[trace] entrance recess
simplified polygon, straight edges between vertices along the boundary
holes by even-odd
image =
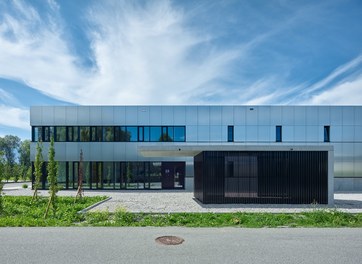
[[[161,169],[161,175],[162,189],[184,189],[185,173],[185,162],[162,162]]]

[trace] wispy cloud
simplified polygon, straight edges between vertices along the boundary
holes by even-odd
[[[77,66],[77,57],[70,50],[63,36],[61,22],[49,17],[49,24],[41,20],[38,12],[24,2],[16,2],[14,8],[24,14],[21,18],[8,15],[5,16],[0,31],[0,49],[7,51],[0,54],[0,61],[8,61],[8,64],[0,64],[0,76],[23,80],[26,84],[58,98],[72,102],[83,104],[124,104],[163,103],[174,104],[190,102],[190,93],[202,93],[204,86],[214,80],[224,78],[228,73],[228,67],[239,55],[237,50],[203,49],[203,56],[199,55],[197,60],[192,59],[196,51],[209,41],[209,36],[200,34],[187,27],[183,10],[173,7],[169,1],[151,1],[143,5],[126,1],[119,2],[114,1],[100,4],[90,8],[87,15],[92,29],[88,32],[94,57],[93,60],[97,67],[89,70]],[[52,12],[57,11],[52,1]],[[14,38],[5,38],[10,34]],[[29,7],[30,13],[25,12]]]
[[[332,87],[331,88],[311,97],[308,101],[304,102],[308,104],[325,105],[361,105],[362,101],[362,74],[353,80],[346,80]]]
[[[197,49],[208,42],[208,36],[197,34],[187,27],[183,11],[173,7],[169,1],[149,1],[145,6],[125,1],[115,3],[111,6],[95,7],[89,14],[96,27],[92,33],[94,55],[98,70],[91,80],[92,84],[88,86],[92,93],[97,93],[98,103],[106,101],[110,103],[165,103],[172,104],[185,103],[191,98],[189,94],[202,92],[203,86],[213,80],[224,77],[228,72],[228,65],[239,56],[236,50],[223,50],[207,49],[203,51],[203,55],[197,54]],[[91,99],[86,97],[84,101],[88,101]],[[192,57],[197,56],[197,61]],[[111,100],[108,95],[112,95]]]
[[[27,110],[22,109],[13,107],[9,107],[5,105],[1,104],[0,105],[0,110],[1,116],[0,121],[0,125],[24,129],[28,130],[29,128],[29,111]]]
[[[59,98],[74,100],[74,84],[79,85],[80,81],[84,79],[84,75],[75,65],[76,57],[69,50],[67,44],[62,37],[61,27],[57,26],[57,21],[52,20],[56,18],[50,14],[42,19],[40,15],[33,7],[26,3],[21,1],[14,1],[12,7],[14,15],[9,12],[3,16],[2,22],[0,28],[0,61],[0,76],[11,79],[21,80],[28,85],[53,96]]]
[[[314,103],[331,100],[329,95],[336,94],[344,89],[357,90],[358,79],[350,79],[358,73],[362,63],[362,55],[356,57],[325,76],[325,72],[318,77],[310,76],[302,80],[295,77],[301,72],[297,67],[312,59],[304,59],[305,54],[311,57],[317,52],[308,46],[313,35],[305,36],[325,23],[324,18],[330,16],[328,3],[319,4],[265,3],[266,9],[251,3],[242,3],[232,17],[226,12],[213,22],[213,17],[220,10],[215,2],[208,10],[201,4],[185,8],[180,4],[166,0],[154,1],[95,1],[79,11],[83,24],[75,26],[86,32],[89,42],[81,43],[88,46],[93,64],[86,67],[79,62],[83,60],[70,43],[66,30],[70,25],[61,17],[62,1],[48,0],[40,10],[26,1],[17,0],[0,4],[4,11],[0,16],[0,76],[14,80],[18,80],[52,97],[79,104],[185,104],[206,103],[259,104]],[[354,102],[357,97],[345,94],[342,98],[345,103]],[[207,18],[202,25],[197,23],[201,12]],[[0,91],[1,96],[10,100],[12,95]],[[218,32],[211,27],[221,25]],[[295,57],[295,49],[300,53]],[[230,20],[230,24],[222,24]]]
[[[332,72],[326,77],[314,84],[306,88],[301,94],[301,95],[312,94],[317,91],[323,88],[324,88],[331,83],[335,81],[339,78],[362,64],[362,54],[341,66],[336,69]]]

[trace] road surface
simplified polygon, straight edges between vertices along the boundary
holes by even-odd
[[[362,257],[362,229],[340,228],[332,229],[302,228],[292,229],[288,228],[270,229],[212,228],[176,228],[172,227],[162,228],[151,227],[139,228],[104,228],[73,227],[69,228],[0,228],[0,263],[50,263],[54,264],[61,263],[159,263],[309,263],[327,264],[336,263],[361,263]],[[156,243],[155,238],[166,235],[173,235],[181,237],[185,240],[183,244],[175,246],[167,246]]]

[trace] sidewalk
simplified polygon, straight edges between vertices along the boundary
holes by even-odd
[[[178,190],[171,191],[167,190],[155,190],[153,191],[145,190],[84,190],[84,196],[107,196],[112,198],[90,210],[93,211],[105,211],[114,212],[120,209],[124,209],[130,212],[161,213],[188,212],[213,212],[217,213],[236,212],[259,212],[282,213],[292,213],[315,210],[317,208],[329,208],[325,205],[310,205],[270,204],[203,204],[193,197],[193,192]],[[362,213],[362,192],[360,193],[335,193],[335,206],[330,209],[335,208],[343,212],[356,213]],[[30,189],[31,183],[28,184],[29,188],[25,190],[21,187],[23,183],[6,183],[2,192],[7,195],[31,196],[34,192]],[[76,190],[63,190],[58,192],[58,196],[76,196]],[[41,190],[39,195],[48,196],[48,190]]]

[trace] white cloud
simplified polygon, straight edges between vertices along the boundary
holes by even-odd
[[[240,54],[235,50],[229,50],[203,49],[203,55],[197,54],[196,49],[210,40],[209,36],[195,32],[185,25],[185,17],[182,10],[174,8],[169,1],[151,1],[142,6],[128,1],[123,2],[113,1],[94,6],[88,13],[89,20],[94,26],[89,33],[95,62],[98,67],[87,71],[76,65],[77,58],[70,50],[63,36],[61,21],[56,20],[56,15],[50,18],[49,24],[39,20],[39,14],[24,2],[16,2],[16,8],[22,12],[28,8],[32,12],[20,18],[6,15],[0,29],[0,50],[5,51],[0,53],[0,61],[8,61],[0,64],[0,76],[12,79],[21,79],[28,85],[59,99],[82,104],[175,104],[190,103],[191,94],[195,93],[202,94],[205,85],[216,79],[221,79],[227,75],[229,67]],[[59,9],[50,0],[52,13]],[[4,37],[10,33],[15,37],[11,38]],[[196,54],[199,59],[193,59]]]
[[[361,105],[362,101],[362,75],[359,75],[355,80],[345,81],[319,94],[314,96],[309,100],[305,102],[307,104],[326,105],[326,104],[331,105]]]
[[[87,86],[89,90],[88,96],[83,96],[83,102],[136,104],[149,103],[162,103],[175,104],[186,103],[190,98],[191,93],[201,92],[203,86],[212,80],[221,78],[228,73],[228,66],[239,56],[235,50],[223,51],[211,51],[204,50],[205,55],[196,59],[192,58],[196,48],[208,41],[208,37],[198,34],[185,26],[185,20],[182,10],[178,10],[172,7],[169,1],[151,1],[142,7],[130,2],[115,3],[112,7],[102,8],[96,7],[94,12],[90,13],[91,19],[96,25],[97,30],[92,34],[95,59],[98,67],[98,71]],[[98,94],[95,98],[90,98],[93,94]]]
[[[0,89],[0,102],[12,105],[18,105],[19,103],[19,101],[11,94],[7,92],[1,88]]]
[[[0,125],[28,130],[29,130],[29,111],[27,110],[22,109],[13,107],[11,107],[4,105],[0,105],[0,110],[1,116],[0,121]]]
[[[332,82],[337,78],[359,66],[362,62],[362,54],[341,66],[336,69],[326,77],[318,82],[309,87],[308,86],[302,94],[311,94],[316,91],[320,89],[325,87]]]
[[[74,84],[79,85],[85,76],[75,65],[76,58],[70,52],[66,43],[62,38],[62,32],[60,28],[55,26],[57,22],[41,20],[40,16],[35,9],[23,2],[15,1],[14,4],[18,15],[15,17],[5,13],[0,29],[0,61],[5,63],[0,63],[0,76],[11,79],[21,80],[26,84],[58,98],[62,98],[68,100],[74,100],[74,93],[72,90]]]
[[[139,4],[134,1],[98,1],[85,12],[79,15],[88,19],[84,28],[87,32],[93,55],[91,59],[97,66],[91,69],[82,67],[77,54],[73,51],[64,31],[65,26],[60,14],[60,5],[54,0],[47,0],[48,15],[40,14],[27,1],[17,1],[12,2],[17,15],[12,17],[11,12],[4,12],[0,25],[0,76],[11,79],[21,80],[28,85],[58,99],[79,104],[189,104],[210,102],[225,103],[275,104],[273,103],[298,102],[320,91],[355,70],[362,62],[362,55],[341,66],[319,82],[308,86],[304,83],[288,84],[288,68],[294,68],[289,58],[283,60],[283,56],[278,56],[278,66],[261,76],[252,72],[249,68],[257,70],[258,61],[253,60],[257,48],[286,31],[304,21],[308,10],[318,14],[319,6],[299,9],[282,20],[267,18],[265,29],[257,32],[249,31],[250,38],[240,40],[239,49],[228,48],[221,49],[214,45],[215,36],[208,32],[203,32],[194,25],[188,24],[188,16],[183,9],[177,7],[167,0],[149,1]],[[327,97],[328,93],[322,93],[305,102],[319,101]],[[337,86],[355,90],[359,87],[352,88],[347,83]],[[239,69],[236,77],[233,66],[237,60]],[[335,87],[333,91],[335,93],[342,88]],[[342,97],[349,102],[350,98]],[[231,85],[224,84],[232,81]]]

